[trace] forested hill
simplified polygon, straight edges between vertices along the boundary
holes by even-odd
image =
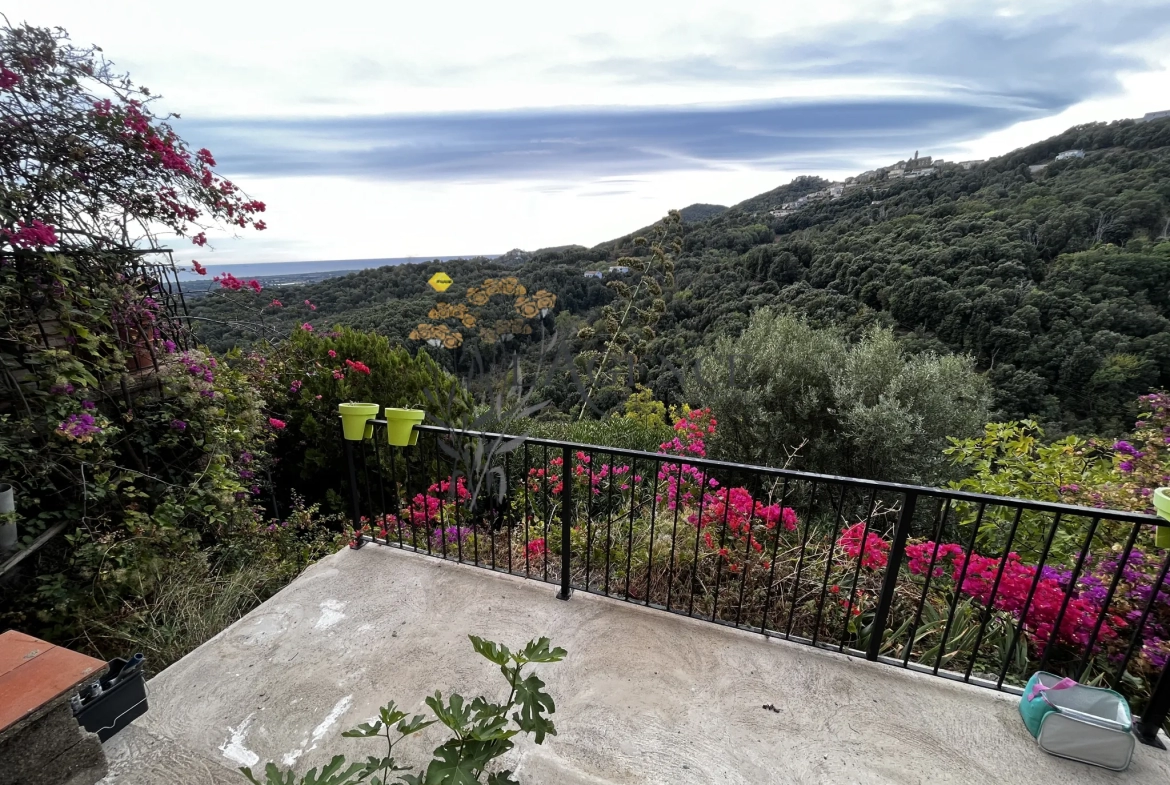
[[[683,252],[676,261],[676,287],[665,293],[666,307],[649,354],[669,358],[680,367],[716,332],[742,330],[752,309],[767,305],[794,310],[818,325],[835,325],[855,336],[871,325],[891,325],[911,349],[971,353],[994,385],[998,417],[1031,416],[1070,430],[1108,432],[1132,425],[1131,402],[1152,387],[1170,384],[1170,125],[1170,120],[1084,125],[966,171],[953,166],[921,179],[873,182],[776,218],[770,211],[829,184],[818,178],[803,178],[700,220],[683,220]],[[498,274],[517,275],[530,291],[541,288],[558,293],[557,311],[587,318],[614,295],[600,281],[581,274],[644,251],[631,234],[589,249],[577,246],[534,252],[518,264],[473,260],[382,268],[279,293],[287,303],[309,298],[318,308],[313,321],[375,329],[413,346],[406,336],[440,297],[425,286],[431,272],[443,269],[456,280],[455,290]],[[249,340],[247,332],[207,323],[203,335],[214,346]],[[230,319],[234,305],[211,297],[195,306],[196,315]],[[660,393],[670,392],[675,378],[659,363],[646,366],[646,377]],[[306,320],[310,312],[299,304],[266,316],[289,328]],[[1084,149],[1085,157],[1054,161],[1057,152]]]

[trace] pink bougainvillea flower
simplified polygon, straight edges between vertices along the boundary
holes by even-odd
[[[278,299],[273,299],[269,305],[271,307],[278,308],[283,307],[281,301],[277,300]]]
[[[202,247],[206,244],[207,240],[206,236],[204,232],[200,232],[192,237],[192,243],[198,246]]]
[[[201,265],[198,261],[192,259],[192,270],[199,275],[206,275],[207,271],[205,267]]]
[[[305,299],[304,302],[305,305],[310,308],[311,311],[315,311],[317,308],[309,299]]]
[[[312,332],[314,329],[310,323],[307,322],[302,324],[301,329],[307,332]]]
[[[18,74],[5,67],[0,67],[0,89],[9,90],[21,81],[22,77]]]
[[[24,248],[28,249],[55,245],[59,242],[54,227],[34,219],[31,224],[26,224],[22,221],[18,221],[16,230],[4,229],[0,231],[14,248]]]
[[[370,368],[360,361],[355,361],[350,359],[346,359],[345,362],[348,367],[355,371],[368,375],[371,373]]]
[[[277,430],[283,430],[286,426],[286,422],[276,418],[269,418],[268,421],[271,427]]]
[[[334,350],[330,349],[329,351],[328,349],[328,356],[331,358],[336,358],[338,353]]]

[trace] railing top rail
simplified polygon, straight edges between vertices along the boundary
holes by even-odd
[[[1157,526],[1170,526],[1170,522],[1148,514],[976,493],[957,490],[807,472],[708,459],[588,444],[486,431],[455,429],[440,425],[414,425],[419,431],[438,434],[458,433],[472,437],[505,440],[521,439],[532,445],[605,453],[632,459],[671,463],[684,463],[689,465],[734,471],[745,471],[776,477],[836,484],[843,484],[902,493],[913,493],[964,502],[1025,509]],[[368,421],[376,425],[386,425],[386,420],[373,418]]]

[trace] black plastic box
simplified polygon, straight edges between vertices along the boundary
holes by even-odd
[[[88,731],[97,733],[101,741],[105,742],[133,720],[146,712],[148,708],[145,681],[142,669],[111,687],[106,686],[114,681],[127,663],[125,659],[117,658],[109,662],[109,671],[101,680],[104,691],[101,695],[86,702],[75,715],[78,722]]]

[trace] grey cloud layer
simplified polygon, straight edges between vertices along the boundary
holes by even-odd
[[[1133,53],[1135,44],[1164,37],[1170,30],[1170,4],[1162,3],[1127,8],[1091,3],[1072,4],[1061,14],[1041,18],[999,17],[980,20],[936,18],[874,28],[841,27],[826,29],[816,40],[767,39],[724,48],[730,55],[663,61],[608,56],[574,66],[624,82],[756,84],[767,79],[881,77],[903,80],[929,91],[933,97],[761,103],[717,107],[529,110],[396,116],[181,121],[184,136],[213,150],[228,172],[268,176],[331,175],[378,179],[469,180],[591,178],[744,164],[757,167],[792,168],[794,162],[840,168],[877,154],[902,154],[980,135],[1018,121],[1056,112],[1076,102],[1117,89],[1119,72],[1147,65]]]

